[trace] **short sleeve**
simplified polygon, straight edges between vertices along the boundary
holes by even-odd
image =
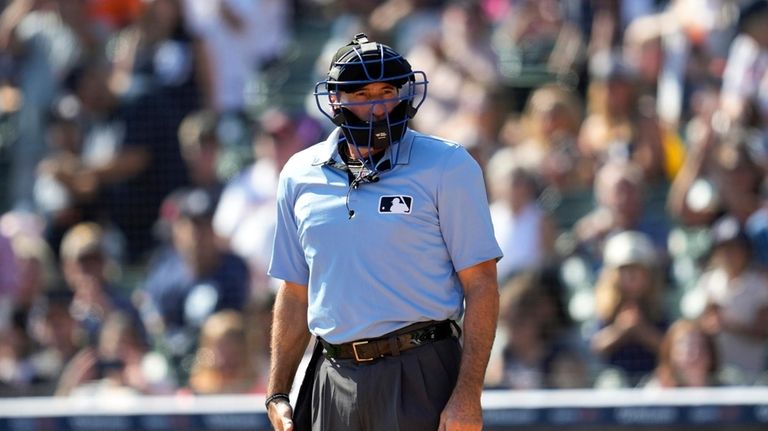
[[[501,259],[502,253],[495,238],[483,176],[479,165],[463,147],[458,147],[448,157],[438,186],[437,195],[440,228],[455,269],[459,271],[490,259]]]
[[[285,174],[281,173],[278,183],[277,196],[277,212],[275,233],[272,250],[272,256],[268,273],[272,277],[297,284],[308,285],[309,270],[301,244],[294,209],[295,197],[289,185],[290,181]]]

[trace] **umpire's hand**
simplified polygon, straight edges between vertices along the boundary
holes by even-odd
[[[273,427],[277,431],[293,431],[294,429],[292,418],[293,411],[291,405],[285,401],[279,400],[269,404],[268,409],[268,416]]]

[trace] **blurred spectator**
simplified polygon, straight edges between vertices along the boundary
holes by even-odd
[[[669,196],[669,211],[684,223],[690,225],[710,224],[724,213],[732,214],[743,224],[761,205],[761,189],[765,173],[756,161],[754,153],[750,147],[751,134],[745,130],[733,129],[722,134],[715,130],[705,131],[700,141],[694,142],[682,171],[674,181]]]
[[[188,181],[186,167],[182,159],[177,138],[178,126],[186,112],[177,107],[171,108],[173,98],[148,100],[132,108],[137,116],[127,132],[123,148],[104,167],[103,174],[115,176],[106,180],[115,182],[109,187],[107,201],[110,217],[125,235],[127,248],[127,256],[130,262],[144,265],[148,254],[156,243],[151,234],[151,227],[156,219],[158,211],[165,196],[172,191],[186,185]]]
[[[18,309],[28,312],[32,309],[37,299],[60,284],[58,266],[52,250],[42,237],[25,233],[20,233],[13,236],[12,245],[18,270],[19,282],[19,289],[14,301]],[[0,264],[4,271],[10,267]]]
[[[758,128],[765,135],[768,125],[766,118],[768,114],[768,89],[765,84],[768,73],[768,4],[763,0],[747,0],[741,7],[736,28],[737,33],[730,46],[722,79],[721,106],[728,118],[734,125]]]
[[[108,64],[98,56],[84,61],[70,73],[66,81],[66,91],[52,103],[48,113],[47,143],[49,151],[37,167],[34,194],[37,211],[45,220],[45,237],[57,253],[63,234],[77,223],[90,220],[110,220],[110,210],[107,195],[109,184],[121,181],[126,173],[135,168],[130,157],[120,158],[118,163],[113,162],[120,151],[127,128],[133,125],[126,120],[126,111],[112,92],[107,88]]]
[[[577,143],[577,139],[582,120],[582,108],[576,94],[565,87],[555,84],[548,84],[534,90],[526,104],[519,126],[522,130],[517,142],[507,140],[506,144],[515,147],[515,159],[530,170],[540,173],[545,186],[551,186],[561,192],[576,188],[583,188],[592,186],[594,171],[593,163],[581,154]]]
[[[592,211],[579,219],[572,229],[576,240],[576,250],[587,257],[595,269],[599,266],[603,256],[603,248],[606,238],[614,233],[629,230],[638,231],[649,236],[660,256],[657,263],[661,269],[666,263],[665,251],[669,227],[665,220],[658,220],[658,214],[650,214],[646,207],[645,200],[646,184],[640,167],[632,162],[618,161],[610,161],[597,172],[594,185],[594,190],[597,205]]]
[[[257,297],[250,301],[243,313],[246,319],[247,342],[251,349],[252,358],[257,376],[256,387],[266,388],[266,384],[271,366],[270,361],[270,357],[271,349],[270,344],[274,303],[275,303],[275,293],[268,294]]]
[[[734,129],[722,135],[713,130],[705,131],[700,141],[694,143],[682,171],[674,181],[668,197],[669,212],[680,219],[683,224],[695,226],[709,226],[715,220],[725,215],[733,216],[744,227],[752,245],[754,259],[762,265],[768,265],[768,210],[762,191],[765,181],[765,170],[757,163],[755,154],[750,144],[754,135],[742,130]]]
[[[36,175],[33,192],[37,211],[46,219],[46,240],[57,250],[64,232],[77,223],[94,216],[94,206],[95,192],[78,174],[89,161],[83,154],[87,131],[85,129],[87,120],[80,99],[74,95],[68,95],[60,98],[53,103],[48,115],[47,138],[47,153],[37,166]]]
[[[561,279],[558,265],[555,263],[550,263],[532,272],[532,281],[536,283],[541,291],[543,296],[539,306],[539,311],[544,324],[545,332],[548,336],[559,340],[559,342],[576,347],[580,342],[576,333],[579,330],[575,326],[564,301],[566,293],[564,284]]]
[[[443,6],[440,12],[440,26],[437,40],[432,40],[432,37],[425,35],[422,40],[428,43],[434,43],[432,48],[437,60],[447,64],[457,72],[479,83],[485,87],[492,88],[497,84],[500,78],[497,55],[489,44],[491,37],[489,24],[486,16],[478,5],[473,2],[453,1]],[[441,72],[436,64],[417,62],[431,76]]]
[[[202,110],[189,113],[180,124],[178,133],[182,157],[187,167],[190,183],[196,187],[204,188],[215,194],[221,193],[223,185],[217,170],[220,146],[218,134],[219,118],[214,111]]]
[[[291,10],[290,2],[275,0],[182,0],[185,20],[192,33],[201,40],[200,52],[202,61],[201,76],[205,107],[221,114],[236,114],[245,112],[250,104],[256,102],[254,93],[261,68],[285,55],[291,38],[290,18]]]
[[[556,229],[550,217],[538,205],[539,186],[538,179],[533,172],[516,164],[515,153],[510,147],[497,151],[489,162],[487,168],[487,179],[490,196],[490,210],[497,240],[504,254],[504,258],[497,264],[497,276],[502,282],[520,272],[537,269],[555,256],[554,245],[556,234]]]
[[[493,45],[500,54],[502,63],[500,68],[507,78],[521,80],[520,84],[525,85],[526,74],[536,71],[545,71],[559,39],[565,22],[564,8],[561,2],[553,0],[524,0],[510,3],[500,20],[494,28]]]
[[[10,233],[10,243],[1,244],[8,247],[8,259],[0,263],[1,272],[14,278],[13,291],[0,292],[0,338],[7,340],[0,354],[0,392],[11,391],[4,395],[46,394],[46,388],[39,387],[50,375],[38,369],[38,365],[32,356],[36,348],[35,340],[29,337],[32,333],[31,321],[38,298],[42,296],[56,283],[55,274],[56,266],[47,244],[39,237],[28,232],[9,228],[10,215],[6,214],[0,235],[0,240],[8,240],[4,233]]]
[[[747,134],[741,136],[737,135],[731,140],[725,140],[717,148],[712,151],[716,159],[712,178],[715,182],[716,193],[721,203],[721,207],[726,213],[735,217],[741,224],[751,224],[757,222],[764,204],[763,188],[766,172],[759,164],[754,150],[751,146],[753,135]],[[768,230],[768,226],[763,222],[762,230]]]
[[[651,377],[643,387],[654,388],[699,387],[719,386],[721,383],[719,379],[720,365],[718,352],[713,338],[703,330],[698,322],[686,319],[680,319],[673,323],[667,331],[660,346],[658,364]]]
[[[3,268],[0,272],[0,298],[3,302],[14,303],[19,290],[19,274],[20,270],[17,261],[10,239],[0,229],[0,268]],[[0,326],[2,323],[2,312],[0,309]]]
[[[728,49],[733,37],[734,3],[728,0],[715,0],[703,2],[696,0],[676,0],[667,3],[662,12],[635,20],[627,29],[624,40],[626,54],[638,68],[647,89],[656,87],[657,108],[659,117],[670,132],[684,123],[691,115],[693,95],[704,87],[715,85],[719,89]]]
[[[34,370],[28,359],[32,346],[31,340],[27,336],[26,314],[12,310],[9,321],[0,326],[0,336],[4,342],[0,346],[0,392],[6,396],[19,396],[24,389],[28,389],[34,378]]]
[[[633,231],[625,231],[614,234],[607,240],[604,252],[604,264],[595,287],[596,315],[597,330],[590,336],[592,350],[600,356],[604,365],[620,372],[626,380],[624,384],[630,387],[636,386],[642,377],[649,373],[656,367],[658,350],[669,320],[663,306],[662,297],[664,288],[663,279],[658,270],[656,254],[653,244],[645,234]]]
[[[181,366],[186,357],[194,352],[198,332],[205,319],[214,312],[226,309],[243,310],[249,299],[249,273],[246,263],[239,257],[221,247],[213,230],[212,220],[218,197],[203,189],[182,189],[169,197],[168,207],[172,244],[160,248],[149,263],[147,276],[143,284],[144,299],[141,307],[144,319],[153,336],[166,352],[175,361],[174,366]]]
[[[666,3],[653,0],[642,0],[630,2],[611,0],[588,1],[581,2],[581,7],[587,10],[588,24],[587,23],[589,37],[586,56],[590,59],[621,47],[623,37],[631,24],[637,20],[653,14]]]
[[[706,2],[706,7],[697,1],[677,0],[669,4],[664,11],[635,19],[629,24],[624,35],[621,55],[629,68],[633,70],[637,97],[642,99],[644,104],[656,106],[642,106],[645,110],[652,111],[657,123],[660,148],[648,147],[645,157],[653,154],[662,165],[655,176],[664,184],[678,173],[685,156],[685,144],[680,129],[691,115],[691,95],[715,82],[717,57],[713,47],[715,36],[711,42],[696,34],[706,31],[715,33],[715,21],[725,21],[717,18],[718,1]],[[694,8],[697,14],[704,8],[703,14],[711,20],[699,26],[689,8]],[[650,121],[641,121],[650,127]]]
[[[662,27],[667,21],[663,20],[668,16],[661,13],[651,14],[636,18],[629,23],[623,35],[620,48],[621,55],[628,68],[636,72],[634,76],[639,94],[656,96],[660,72],[663,66]]]
[[[587,115],[581,127],[579,135],[579,147],[584,156],[592,159],[597,166],[601,166],[611,159],[615,159],[634,162],[640,167],[647,182],[652,183],[666,178],[662,131],[655,112],[655,101],[650,97],[640,97],[636,75],[637,71],[631,68],[622,57],[620,53],[602,52],[600,56],[592,57],[590,67],[591,78],[587,95]]]
[[[431,0],[386,0],[379,2],[373,2],[375,7],[368,13],[365,22],[365,26],[370,29],[374,40],[384,39],[385,34],[391,41],[390,45],[401,53],[403,48],[408,46],[415,41],[431,37],[441,26],[441,17],[446,9],[467,7],[467,2],[470,7],[475,7],[472,2]],[[453,22],[454,26],[450,26],[461,39],[467,31],[463,26],[463,20]],[[470,31],[475,33],[477,29]]]
[[[711,250],[708,269],[700,278],[695,287],[706,296],[706,307],[701,317],[705,330],[716,337],[718,352],[724,366],[736,372],[739,377],[735,379],[741,384],[753,384],[765,369],[768,334],[768,277],[751,264],[751,249],[748,238],[737,220],[732,217],[723,217],[714,224],[711,231]]]
[[[42,294],[55,283],[55,266],[47,244],[36,234],[34,229],[23,226],[25,217],[15,212],[4,213],[0,225],[0,338],[4,341],[0,353],[0,393],[4,396],[18,396],[39,392],[40,377],[36,365],[31,357],[36,347],[34,340],[30,338],[31,329],[30,320],[33,308],[38,296]]]
[[[239,312],[232,310],[225,310],[210,315],[202,326],[200,333],[200,339],[190,374],[188,388],[191,393],[199,394],[265,393],[266,389],[266,381],[263,376],[259,376],[256,366],[253,346],[249,344],[245,316]]]
[[[548,366],[553,352],[544,336],[541,322],[536,314],[537,301],[536,292],[526,291],[522,288],[506,287],[502,290],[500,305],[500,327],[502,348],[489,363],[489,369],[486,376],[486,387],[513,389],[540,389],[545,387],[546,377],[549,371]]]
[[[119,276],[120,267],[110,253],[111,244],[109,234],[100,225],[90,222],[76,224],[67,232],[62,240],[60,253],[61,267],[65,282],[74,293],[71,312],[76,321],[83,327],[92,343],[96,342],[105,322],[112,313],[120,311],[126,314],[138,322],[138,312],[127,295],[115,283]]]
[[[32,192],[35,166],[45,152],[43,134],[46,128],[45,113],[56,95],[64,78],[82,56],[94,51],[101,45],[91,24],[87,19],[84,8],[84,2],[67,0],[15,0],[4,10],[0,19],[0,51],[13,53],[16,83],[23,96],[21,108],[18,114],[18,139],[13,147],[11,180],[12,202],[18,208],[33,209]]]
[[[60,109],[81,109],[81,117],[68,120],[70,126],[81,125],[82,141],[77,140],[77,136],[58,135],[62,140],[51,142],[60,145],[40,167],[40,202],[50,220],[48,236],[51,243],[55,245],[62,232],[78,221],[87,220],[114,223],[124,236],[127,260],[132,263],[140,263],[153,243],[150,229],[163,198],[168,192],[187,183],[187,172],[181,157],[177,134],[179,125],[188,108],[175,94],[161,91],[129,102],[121,102],[108,88],[108,65],[98,58],[87,62],[73,73],[70,79],[71,89],[78,98],[64,97]]]
[[[187,172],[181,156],[178,140],[178,128],[184,117],[199,107],[200,97],[195,69],[198,59],[194,41],[189,35],[184,25],[180,0],[154,0],[145,6],[142,16],[133,24],[116,35],[113,71],[109,86],[125,101],[125,135],[120,148],[112,157],[106,157],[97,170],[91,171],[99,182],[108,184],[104,201],[111,218],[125,234],[128,248],[128,257],[132,263],[143,263],[154,244],[151,229],[163,198],[173,190],[188,184]]]
[[[186,166],[190,186],[203,188],[220,195],[226,182],[240,174],[247,165],[253,162],[254,156],[252,148],[253,132],[253,121],[243,115],[221,114],[209,109],[200,109],[186,115],[179,126],[178,135],[181,155]]]
[[[293,115],[278,108],[266,110],[259,118],[259,133],[254,137],[253,150],[255,162],[234,178],[228,182],[217,207],[213,221],[216,233],[227,241],[232,251],[248,262],[252,278],[251,291],[257,295],[270,294],[271,280],[266,273],[271,256],[275,217],[275,197],[277,180],[280,170],[291,155],[321,140],[322,127],[312,118],[305,115]]]
[[[183,110],[189,111],[192,106],[197,105],[198,91],[195,73],[196,64],[199,54],[194,41],[187,30],[183,17],[181,0],[152,0],[145,3],[141,14],[132,25],[116,33],[114,42],[115,50],[112,58],[113,72],[110,81],[110,88],[122,98],[133,99],[159,92],[164,92],[177,98],[175,103],[181,106]]]
[[[557,297],[552,296],[553,292],[541,283],[542,279],[538,272],[529,272],[517,276],[502,287],[500,303],[500,320],[499,335],[494,348],[486,376],[486,387],[501,389],[532,389],[589,387],[586,364],[577,352],[568,345],[565,328],[555,323],[558,319],[556,308]],[[561,325],[567,322],[560,320]]]
[[[62,373],[56,392],[56,396],[102,396],[167,394],[170,390],[167,380],[151,381],[145,369],[149,352],[145,339],[139,330],[140,322],[136,321],[129,315],[120,312],[116,312],[109,315],[101,329],[97,346],[86,346],[71,359]]]
[[[71,290],[64,288],[55,288],[40,293],[29,315],[29,328],[28,335],[35,345],[35,349],[30,356],[29,361],[34,371],[34,387],[31,393],[48,396],[53,395],[60,376],[65,366],[86,343],[84,331],[69,312],[73,302],[74,294]]]
[[[481,164],[485,163],[490,149],[495,143],[497,123],[501,121],[494,96],[499,86],[498,58],[491,45],[487,22],[480,7],[472,2],[451,2],[442,9],[440,31],[433,35],[426,35],[405,54],[416,70],[423,70],[429,78],[429,97],[419,109],[419,116],[414,119],[415,127],[429,134],[440,134],[467,147]]]

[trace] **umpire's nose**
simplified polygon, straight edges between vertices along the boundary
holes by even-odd
[[[376,102],[372,104],[371,111],[371,115],[375,121],[381,120],[386,118],[387,110],[385,103],[381,102]]]

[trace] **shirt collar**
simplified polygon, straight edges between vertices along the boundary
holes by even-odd
[[[313,160],[313,165],[344,165],[344,162],[338,150],[338,143],[341,133],[341,128],[337,127],[330,134],[326,140],[321,142]],[[408,127],[401,141],[389,149],[396,152],[395,160],[397,165],[404,165],[409,164],[410,159],[410,155],[414,137],[414,132]],[[390,153],[390,159],[392,158]]]

